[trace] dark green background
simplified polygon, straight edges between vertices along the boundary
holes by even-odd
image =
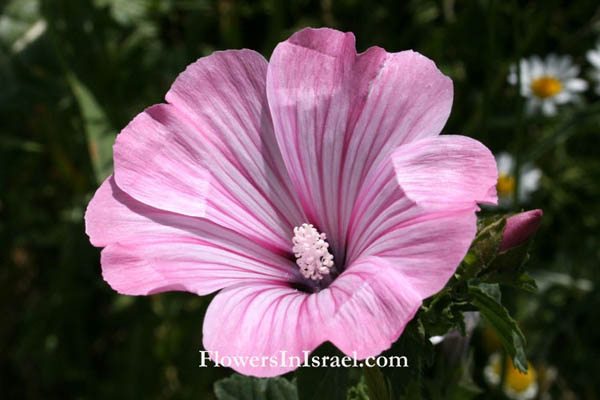
[[[589,90],[580,105],[563,107],[555,119],[522,116],[522,99],[506,82],[509,65],[520,57],[553,52],[570,55],[586,69],[585,53],[600,36],[600,7],[596,0],[519,2],[494,0],[369,2],[356,0],[291,1],[139,0],[13,0],[0,3],[0,397],[35,399],[151,398],[196,399],[212,398],[214,381],[231,373],[226,369],[198,368],[203,311],[210,300],[183,293],[170,293],[140,298],[117,296],[100,277],[99,251],[90,245],[84,231],[83,212],[109,162],[113,135],[143,108],[161,101],[175,76],[193,61],[215,50],[244,47],[258,50],[268,58],[275,45],[304,26],[328,26],[355,32],[359,51],[376,44],[390,51],[414,49],[433,59],[454,81],[456,102],[444,132],[465,134],[481,140],[494,151],[516,151],[525,159],[536,163],[544,172],[541,187],[526,208],[544,208],[544,219],[528,266],[534,272],[553,271],[561,274],[540,294],[504,293],[528,338],[527,354],[535,366],[554,366],[559,374],[551,390],[555,399],[598,399],[599,326],[600,292],[568,281],[583,279],[596,286],[600,256],[600,134],[599,97]],[[14,43],[36,22],[46,21],[46,31],[17,52]],[[480,376],[486,354],[476,335],[474,380],[485,388]]]

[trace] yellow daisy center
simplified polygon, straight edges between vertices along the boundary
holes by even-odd
[[[544,76],[537,79],[533,80],[531,84],[531,88],[534,94],[538,97],[543,99],[552,97],[561,92],[563,87],[562,83],[557,79],[553,77],[548,76]]]
[[[496,185],[497,191],[499,196],[504,197],[513,195],[515,190],[515,180],[512,176],[505,174],[500,173],[498,178],[497,187]]]
[[[522,373],[513,366],[513,361],[508,357],[506,358],[505,377],[505,387],[512,389],[514,392],[521,393],[526,391],[537,379],[537,375],[535,370],[531,363],[528,363],[528,373]],[[501,375],[501,359],[500,357],[492,363],[493,372],[499,376]]]
[[[517,369],[513,367],[512,360],[507,360],[505,381],[505,385],[510,388],[517,392],[523,392],[527,390],[536,380],[536,372],[532,365],[528,363],[528,373],[522,373]]]

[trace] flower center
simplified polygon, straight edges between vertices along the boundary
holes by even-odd
[[[548,76],[544,76],[537,79],[533,80],[531,84],[531,88],[534,94],[538,97],[543,99],[552,97],[561,92],[562,90],[562,83],[557,79],[553,77]]]
[[[500,173],[498,179],[498,181],[496,186],[497,190],[499,196],[504,197],[510,196],[514,194],[515,188],[515,180],[512,176],[505,174]]]
[[[296,262],[301,272],[304,277],[316,281],[321,280],[325,275],[329,275],[333,267],[333,256],[328,249],[329,245],[326,241],[326,233],[320,233],[314,228],[312,224],[304,224],[294,228],[293,249],[296,258]]]
[[[522,373],[511,365],[507,368],[505,380],[505,384],[512,389],[517,392],[523,392],[527,390],[536,380],[536,374],[531,364],[528,364],[528,373]]]

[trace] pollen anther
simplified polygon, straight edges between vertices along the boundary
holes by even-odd
[[[320,233],[310,224],[304,224],[294,228],[293,249],[296,258],[296,262],[303,276],[316,281],[323,279],[324,275],[329,275],[333,266],[333,256],[328,249],[329,245],[326,241],[326,233]]]

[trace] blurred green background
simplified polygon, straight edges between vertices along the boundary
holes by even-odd
[[[111,151],[114,135],[145,107],[161,102],[172,81],[189,63],[216,50],[243,47],[258,50],[268,58],[275,45],[303,26],[328,26],[355,33],[359,52],[375,44],[391,51],[414,49],[433,59],[454,80],[455,96],[453,111],[444,133],[460,133],[479,139],[496,153],[507,150],[543,170],[540,188],[523,208],[542,208],[545,216],[528,264],[540,287],[537,294],[505,292],[528,340],[527,354],[538,371],[553,371],[544,399],[600,399],[597,365],[600,360],[600,291],[596,291],[600,253],[600,98],[589,89],[580,104],[563,107],[554,118],[523,115],[523,100],[506,79],[511,63],[530,54],[570,54],[588,76],[585,54],[600,38],[600,5],[597,0],[562,1],[424,0],[370,2],[355,0],[236,1],[232,0],[1,0],[0,4],[0,395],[4,399],[94,399],[98,398],[213,399],[213,383],[232,372],[223,368],[198,368],[203,313],[209,299],[179,292],[136,298],[117,295],[100,277],[99,251],[90,245],[84,231],[83,215],[88,201],[112,166]],[[479,398],[489,398],[482,373],[488,354],[481,328],[473,341],[472,379],[485,391]],[[438,371],[425,371],[435,382]]]

